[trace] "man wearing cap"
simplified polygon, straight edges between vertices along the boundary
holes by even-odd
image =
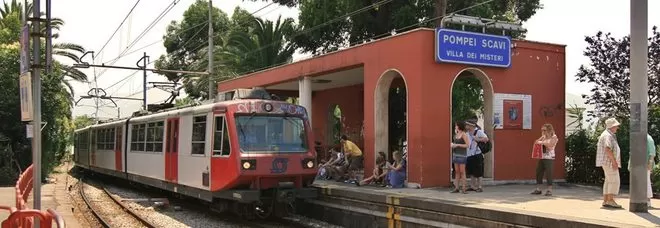
[[[468,149],[467,154],[466,174],[471,178],[469,191],[483,192],[481,183],[481,179],[484,173],[484,158],[482,153],[479,147],[477,142],[486,142],[489,140],[486,134],[481,129],[477,129],[476,119],[471,119],[466,121],[466,126],[468,134],[468,137],[471,141],[470,145]]]
[[[596,167],[600,167],[604,170],[605,178],[603,189],[604,201],[602,205],[605,208],[621,208],[623,207],[614,201],[614,196],[619,194],[620,183],[619,168],[621,167],[620,150],[616,136],[616,131],[618,130],[620,123],[614,118],[610,118],[605,121],[606,128],[600,136],[597,144]]]

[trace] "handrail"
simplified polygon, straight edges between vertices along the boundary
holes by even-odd
[[[13,213],[4,221],[2,223],[2,228],[27,227],[32,227],[32,220],[35,216],[39,218],[39,223],[41,228],[52,228],[52,221],[53,217],[49,214],[38,210],[21,210]]]
[[[48,210],[47,208],[47,212],[50,213],[53,218],[54,219],[57,226],[57,228],[65,228],[66,226],[64,219],[54,210],[49,208]]]

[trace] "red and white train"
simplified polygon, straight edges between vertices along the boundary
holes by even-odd
[[[310,187],[317,172],[316,155],[310,125],[305,107],[270,99],[267,93],[256,96],[259,91],[241,89],[218,95],[223,99],[214,103],[163,111],[94,125],[75,131],[74,161],[77,166],[87,170],[117,177],[203,200],[211,204],[217,211],[231,209],[243,215],[265,217],[289,208],[295,198],[316,198],[316,191]]]

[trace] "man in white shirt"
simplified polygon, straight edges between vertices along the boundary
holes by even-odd
[[[604,170],[605,178],[603,189],[604,201],[602,205],[605,208],[622,208],[622,206],[616,203],[613,197],[619,193],[620,183],[619,168],[621,167],[620,150],[616,137],[616,131],[618,130],[620,123],[614,118],[610,118],[605,121],[606,129],[600,136],[597,144],[596,167],[600,167]]]
[[[471,141],[470,145],[468,149],[467,154],[466,174],[471,178],[469,191],[483,192],[481,183],[481,179],[484,173],[484,158],[482,153],[479,147],[477,142],[486,142],[489,140],[487,136],[483,130],[475,128],[477,127],[476,120],[473,119],[466,121],[466,126],[468,134],[468,137]]]

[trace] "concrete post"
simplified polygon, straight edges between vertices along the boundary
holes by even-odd
[[[630,107],[630,160],[631,164],[630,177],[630,201],[629,210],[632,212],[648,212],[647,201],[647,175],[646,160],[647,130],[648,80],[647,71],[648,45],[647,41],[648,17],[648,0],[631,0],[630,3]]]
[[[301,79],[299,79],[299,104],[307,109],[308,117],[310,124],[312,123],[312,86],[310,77],[304,77]]]

